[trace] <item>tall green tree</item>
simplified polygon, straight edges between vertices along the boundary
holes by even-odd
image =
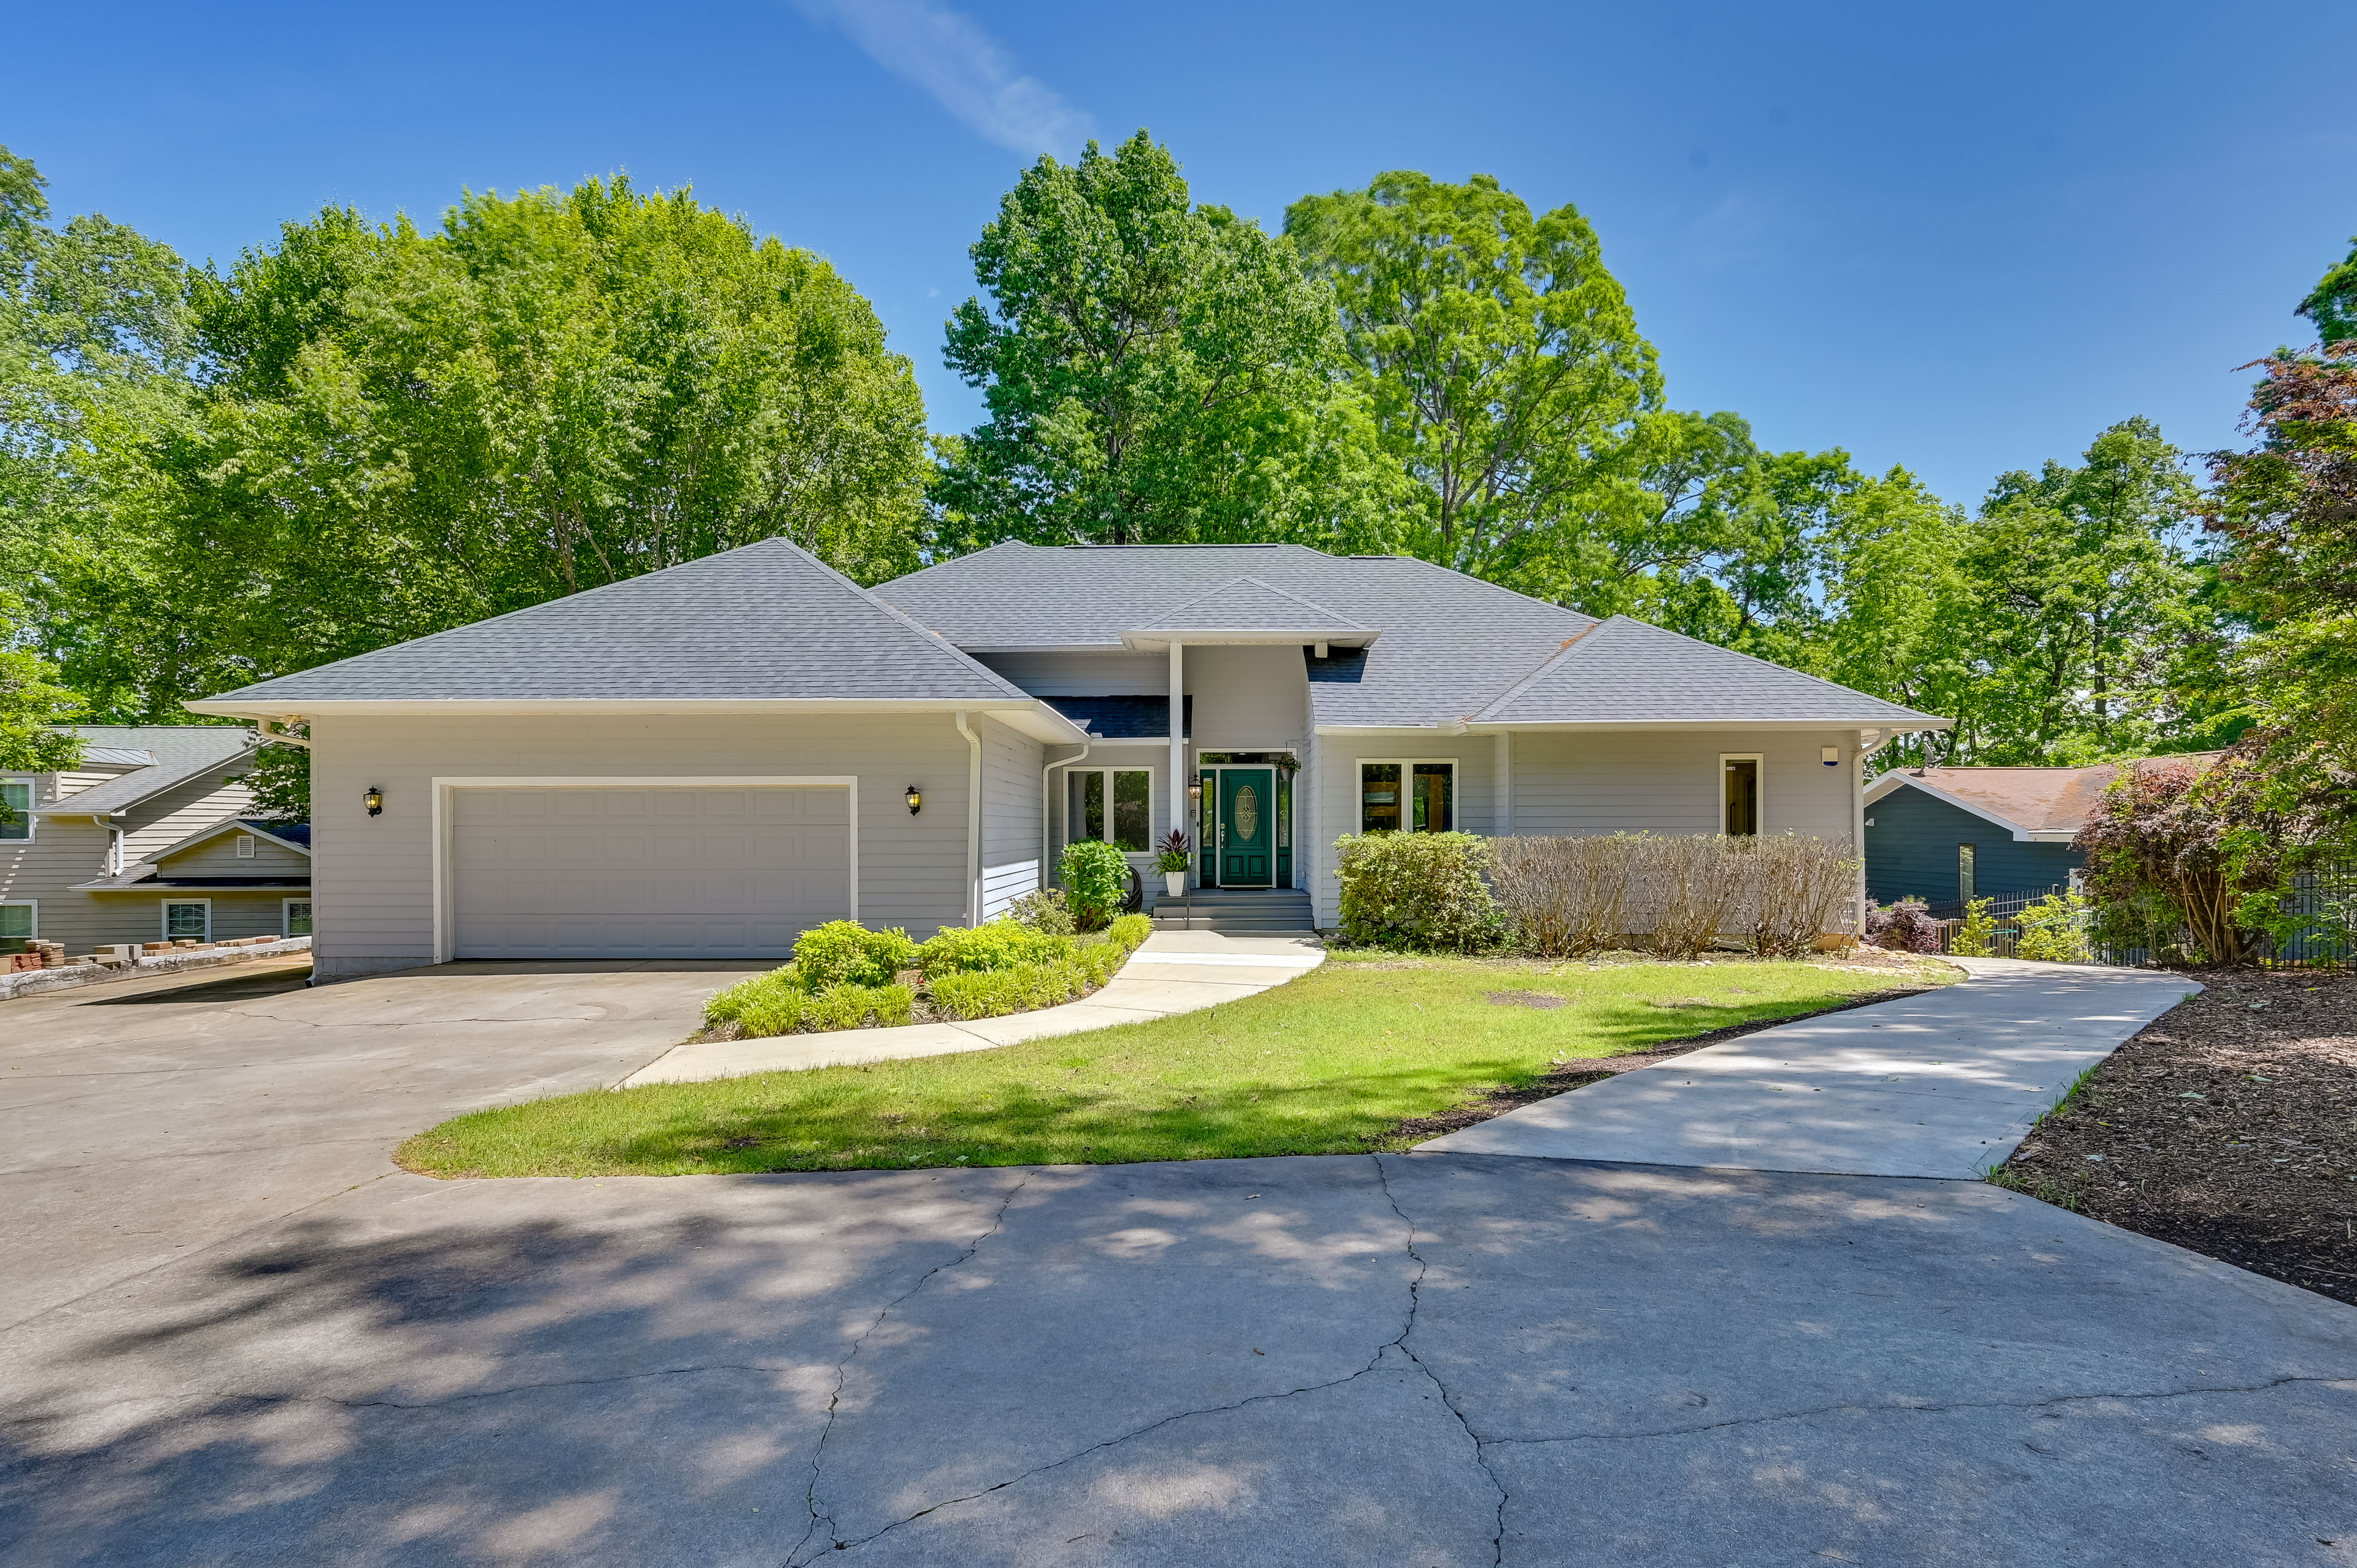
[[[947,444],[936,492],[944,549],[973,549],[1003,540],[1120,543],[1287,538],[1353,548],[1383,527],[1366,421],[1339,371],[1340,347],[1329,289],[1302,272],[1292,243],[1218,206],[1196,204],[1172,155],[1141,130],[1108,155],[1092,141],[1072,166],[1045,156],[1025,172],[970,252],[987,300],[968,298],[947,323],[946,363],[983,393],[989,418],[968,436]]]
[[[2317,327],[2322,343],[2328,346],[2357,339],[2357,237],[2352,237],[2350,254],[2328,272],[2296,309],[2296,314],[2308,318]]]
[[[0,768],[43,771],[71,765],[80,743],[55,726],[78,715],[81,703],[37,650],[38,607],[55,562],[72,553],[67,542],[111,513],[146,479],[135,450],[146,433],[172,427],[186,402],[191,346],[183,264],[170,250],[97,214],[52,224],[44,180],[33,164],[0,146],[0,556],[10,569],[0,576]]]
[[[1992,744],[1988,761],[2068,763],[2147,750],[2167,721],[2152,705],[2165,690],[2168,661],[2186,634],[2197,582],[2185,551],[2197,492],[2179,453],[2149,419],[2124,420],[2099,435],[2077,467],[2049,460],[2036,476],[2021,470],[1998,477],[1965,543],[1963,565],[1973,588],[1983,653],[2007,702],[2006,741]]]
[[[919,559],[927,464],[921,401],[908,360],[888,351],[873,309],[825,263],[696,202],[688,190],[642,194],[620,177],[511,196],[469,195],[431,232],[331,208],[189,287],[191,320],[204,375],[185,419],[152,431],[144,452],[156,480],[57,565],[44,628],[69,679],[111,714],[161,718],[187,696],[369,650],[768,537],[787,535],[863,581],[895,575]]]
[[[1643,552],[1638,454],[1639,418],[1661,404],[1657,363],[1586,219],[1569,204],[1538,216],[1491,176],[1452,185],[1403,170],[1380,176],[1365,189],[1304,198],[1286,210],[1286,231],[1337,294],[1355,380],[1371,408],[1384,456],[1414,485],[1403,547],[1448,567],[1558,596],[1576,596],[1590,574],[1625,573]],[[1675,451],[1714,433],[1683,427],[1655,432],[1653,457],[1676,464]]]

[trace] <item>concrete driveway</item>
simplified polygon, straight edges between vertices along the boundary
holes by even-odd
[[[631,965],[464,963],[306,990],[307,961],[238,969],[229,979],[170,976],[57,993],[0,1004],[0,1326],[14,1323],[389,1174],[386,1152],[408,1135],[468,1108],[611,1083],[695,1029],[703,998],[755,964]]]
[[[0,1016],[8,1098],[11,1326],[0,1331],[0,1556],[17,1564],[686,1564],[1189,1565],[2357,1563],[2357,1311],[1975,1182],[1747,1173],[1450,1154],[944,1172],[441,1183],[388,1168],[392,1143],[462,1105],[611,1081],[677,1037],[712,974],[490,972],[488,967],[300,992],[262,976],[167,1001],[92,995]]]

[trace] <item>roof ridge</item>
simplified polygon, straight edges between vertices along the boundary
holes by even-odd
[[[1148,628],[1162,626],[1190,607],[1218,597],[1241,585],[1245,585],[1322,616],[1337,619],[1346,628],[1365,630],[1375,629],[1342,612],[1318,603],[1251,575],[1243,573],[1158,613],[1154,618],[1143,624]]]
[[[1589,625],[1563,639],[1557,648],[1544,656],[1525,674],[1504,690],[1466,715],[1467,722],[1479,722],[1482,714],[1511,701],[1536,682],[1559,660],[1565,659],[1575,646],[1606,623],[1602,621],[1592,621]]]

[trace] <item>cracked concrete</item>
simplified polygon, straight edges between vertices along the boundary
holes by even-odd
[[[0,1324],[16,1322],[293,1213],[386,1172],[385,1154],[404,1137],[468,1108],[607,1084],[666,1050],[696,1026],[703,998],[752,965],[636,966],[468,964],[397,973],[306,990],[303,970],[229,968],[58,992],[0,1004]]]
[[[200,1563],[1032,1565],[1880,1563],[2357,1562],[2357,1477],[2345,1435],[2357,1411],[2357,1312],[1980,1184],[1727,1173],[1421,1154],[1102,1167],[444,1184],[397,1174],[0,1335],[0,1530],[13,1564]]]

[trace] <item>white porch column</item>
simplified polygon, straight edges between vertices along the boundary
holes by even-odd
[[[1188,811],[1182,644],[1174,639],[1168,645],[1169,729],[1170,761],[1169,817],[1171,829],[1183,832],[1190,830]]]
[[[1494,744],[1493,800],[1492,836],[1513,836],[1512,800],[1511,759],[1511,737],[1509,733],[1501,731],[1496,735]]]

